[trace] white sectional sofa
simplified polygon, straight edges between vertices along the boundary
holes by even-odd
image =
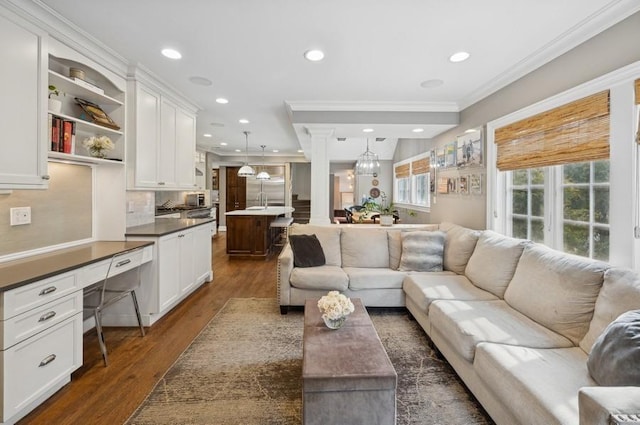
[[[406,307],[497,424],[594,424],[627,423],[640,415],[640,386],[607,387],[598,385],[588,370],[587,361],[595,341],[610,323],[626,311],[640,309],[640,276],[634,271],[613,267],[604,263],[561,253],[532,242],[506,237],[490,231],[478,231],[447,223],[416,229],[378,228],[331,226],[294,226],[289,234],[316,234],[326,258],[326,266],[294,268],[292,249],[287,244],[278,258],[278,295],[283,314],[289,306],[303,305],[306,298],[321,296],[329,290],[339,290],[351,297],[361,298],[366,306]],[[398,270],[402,253],[402,241],[409,230],[439,230],[445,232],[441,272],[420,272]]]

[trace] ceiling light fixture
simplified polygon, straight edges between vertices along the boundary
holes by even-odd
[[[465,133],[473,133],[477,131],[476,129],[471,128],[466,130],[465,129]]]
[[[431,88],[435,88],[443,85],[444,81],[440,79],[429,79],[431,80],[426,80],[420,83],[421,87],[426,89]]]
[[[257,180],[268,180],[270,179],[270,175],[265,170],[265,162],[264,157],[265,149],[266,145],[261,145],[262,151],[262,170],[256,177]]]
[[[300,149],[296,151],[299,153],[303,153],[305,151],[301,149]]]
[[[205,133],[204,132],[203,137],[207,138],[211,138],[212,136],[213,135],[209,133]]]
[[[370,133],[374,131],[374,129],[370,128],[366,128],[362,130],[365,133]]]
[[[222,146],[226,146],[229,145],[225,142],[221,142],[220,145]]]
[[[240,149],[235,149],[235,152],[239,152],[238,153],[243,151]]]
[[[325,53],[320,50],[316,49],[311,49],[313,50],[309,50],[304,53],[304,57],[308,60],[314,62],[320,61],[324,58],[324,54]]]
[[[412,132],[416,133],[420,133],[425,131],[424,130],[423,128],[414,128],[412,131]]]
[[[168,48],[164,48],[166,49],[162,49],[161,53],[166,57],[174,60],[181,59],[182,56],[181,53],[174,49]]]
[[[369,150],[368,139],[367,140],[367,147],[365,152],[358,157],[355,168],[356,175],[369,175],[378,174],[380,169],[380,165],[378,155],[373,153]]]
[[[275,149],[271,151],[274,153],[278,153],[280,151],[276,149]]]
[[[467,52],[463,51],[455,53],[454,54],[450,56],[449,60],[454,63],[461,62],[467,60],[470,56],[471,55]]]
[[[255,176],[255,171],[248,163],[248,135],[251,133],[248,131],[244,131],[245,136],[246,140],[245,153],[245,161],[244,165],[240,168],[238,172],[238,176],[243,177]]]
[[[193,77],[189,77],[189,81],[194,84],[197,85],[206,86],[210,86],[212,85],[212,81],[204,77],[196,76],[191,76]]]
[[[238,122],[242,124],[248,124],[249,122],[249,120],[247,119],[242,118],[244,119],[239,119]]]
[[[228,104],[229,102],[229,100],[225,98],[216,98],[215,101],[220,104]]]

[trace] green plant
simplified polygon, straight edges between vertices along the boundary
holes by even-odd
[[[59,95],[59,91],[56,87],[55,85],[49,85],[48,88],[49,91],[48,98],[50,98],[54,95],[57,96]]]
[[[367,212],[376,212],[382,215],[393,215],[396,210],[392,202],[387,204],[387,198],[385,193],[381,191],[381,203],[377,203],[373,201],[368,201],[363,204],[363,206]]]

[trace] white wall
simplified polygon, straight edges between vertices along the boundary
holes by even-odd
[[[292,195],[298,195],[298,199],[303,200],[311,200],[311,163],[291,163],[292,181]]]

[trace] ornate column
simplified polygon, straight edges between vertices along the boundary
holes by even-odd
[[[333,136],[334,128],[307,128],[311,138],[311,205],[310,224],[319,225],[326,225],[330,224],[329,212],[330,198],[330,187],[329,176],[330,164],[328,152],[328,139]]]

